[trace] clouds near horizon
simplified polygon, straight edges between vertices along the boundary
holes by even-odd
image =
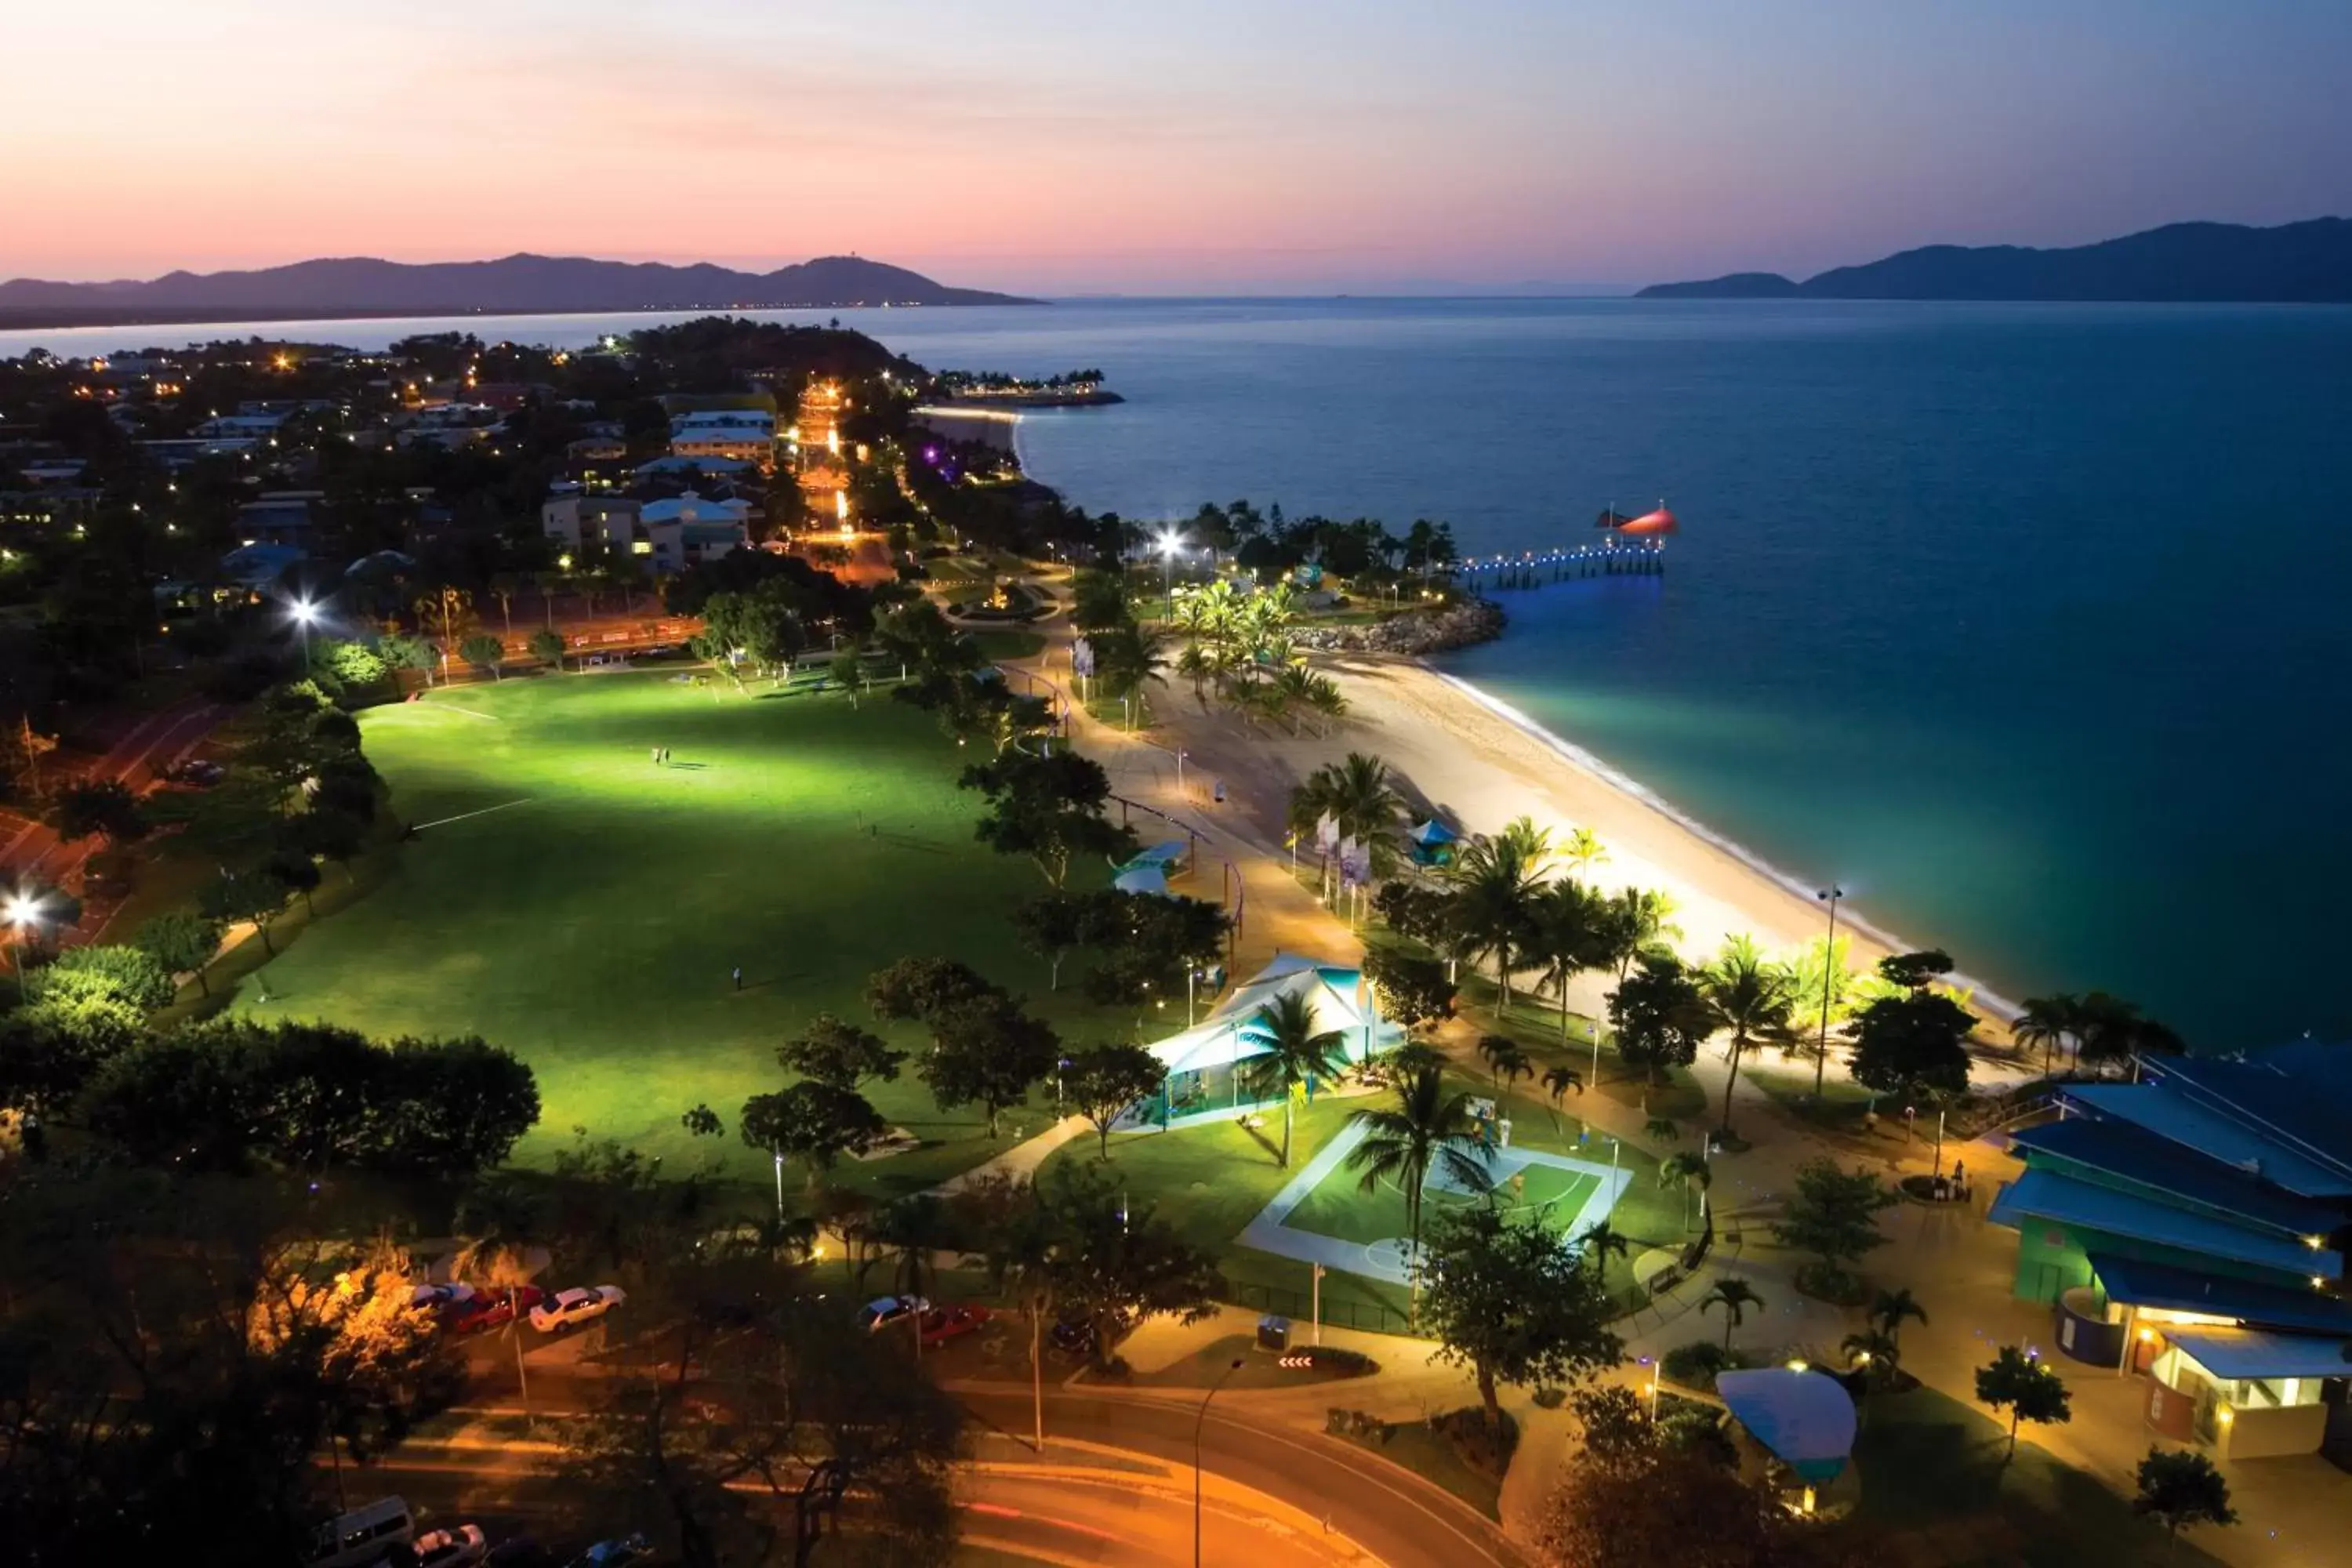
[[[2189,216],[2265,223],[2352,210],[2351,7],[2287,0],[1979,0],[1969,5],[1664,0],[1644,6],[1478,0],[1436,8],[1381,0],[1199,0],[1145,7],[1005,0],[989,7],[898,0],[821,7],[708,0],[656,9],[604,0],[503,0],[365,13],[288,0],[219,0],[206,8],[124,0],[98,11],[55,6],[12,16],[12,102],[0,128],[0,276],[135,277],[347,254],[458,260],[523,250],[761,266],[853,250],[968,284],[1032,290],[1214,291],[1648,280],[1760,266],[1801,274],[1924,242],[2072,244]]]

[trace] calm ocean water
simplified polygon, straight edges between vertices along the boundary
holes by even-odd
[[[1948,948],[2000,994],[2103,987],[2134,997],[2208,1047],[2352,1030],[2352,997],[2336,983],[2352,871],[2352,708],[2342,695],[2352,644],[2352,310],[2322,309],[1372,300],[1075,303],[1046,310],[837,313],[929,364],[1041,373],[1099,363],[1131,402],[1029,418],[1021,439],[1032,470],[1083,505],[1149,518],[1242,496],[1301,513],[1448,518],[1474,552],[1580,542],[1596,510],[1669,501],[1685,525],[1664,578],[1600,580],[1505,595],[1511,634],[1447,664],[1805,884],[1840,883],[1874,923]],[[0,355],[39,342],[62,353],[231,333],[211,328],[0,334]],[[577,344],[646,317],[468,319],[481,334]],[[377,345],[419,324],[337,323],[290,334]]]

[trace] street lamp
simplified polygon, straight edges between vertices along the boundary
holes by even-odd
[[[1184,542],[1182,535],[1171,528],[1161,533],[1158,542],[1158,549],[1163,559],[1163,584],[1166,601],[1166,614],[1172,620],[1172,564],[1174,557]]]
[[[0,919],[17,934],[12,949],[20,991],[20,1003],[29,1004],[29,996],[23,962],[23,947],[28,939],[25,933],[30,929],[37,927],[45,918],[41,899],[37,896],[18,892],[11,894],[0,907]]]
[[[1203,1398],[1196,1416],[1194,1437],[1195,1464],[1194,1552],[1195,1568],[1199,1568],[1202,1561],[1202,1433],[1210,1403],[1234,1372],[1239,1370],[1244,1363],[1243,1358],[1235,1357]]]
[[[1819,1101],[1823,1092],[1827,1047],[1827,1032],[1832,997],[1833,993],[1834,940],[1838,903],[1845,896],[1843,888],[1833,887],[1817,892],[1817,899],[1826,903],[1829,912],[1828,932],[1824,951],[1823,994],[1819,1049],[1816,1070],[1815,1100]]]
[[[306,677],[310,671],[309,645],[309,631],[313,621],[319,618],[320,611],[317,605],[308,600],[296,600],[291,606],[291,615],[299,629],[302,656],[302,668]]]

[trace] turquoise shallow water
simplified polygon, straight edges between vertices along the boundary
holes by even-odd
[[[1580,542],[1596,510],[1669,501],[1685,524],[1664,579],[1607,579],[1506,595],[1512,632],[1447,664],[1802,882],[1839,881],[1872,921],[1952,952],[2003,994],[2101,986],[2135,997],[2206,1047],[2352,1030],[2352,1002],[2337,981],[2352,857],[2352,708],[2343,692],[2352,639],[2352,310],[1573,301],[1076,302],[1045,310],[838,313],[928,363],[1036,372],[1102,364],[1129,404],[1030,417],[1021,437],[1031,468],[1085,506],[1150,517],[1243,495],[1297,513],[1449,518],[1474,552]],[[580,317],[462,323],[489,334],[577,342],[644,319]],[[61,353],[228,331],[146,330],[37,337]],[[415,326],[340,322],[316,336],[376,343]]]

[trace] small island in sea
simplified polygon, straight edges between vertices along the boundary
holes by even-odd
[[[2267,228],[2214,223],[2179,223],[2092,245],[2065,248],[1936,246],[1909,249],[1872,263],[1834,268],[1801,282],[1777,273],[1747,270],[1710,279],[1657,284],[1640,290],[1636,298],[2325,303],[2352,301],[2352,218],[2324,217]]]

